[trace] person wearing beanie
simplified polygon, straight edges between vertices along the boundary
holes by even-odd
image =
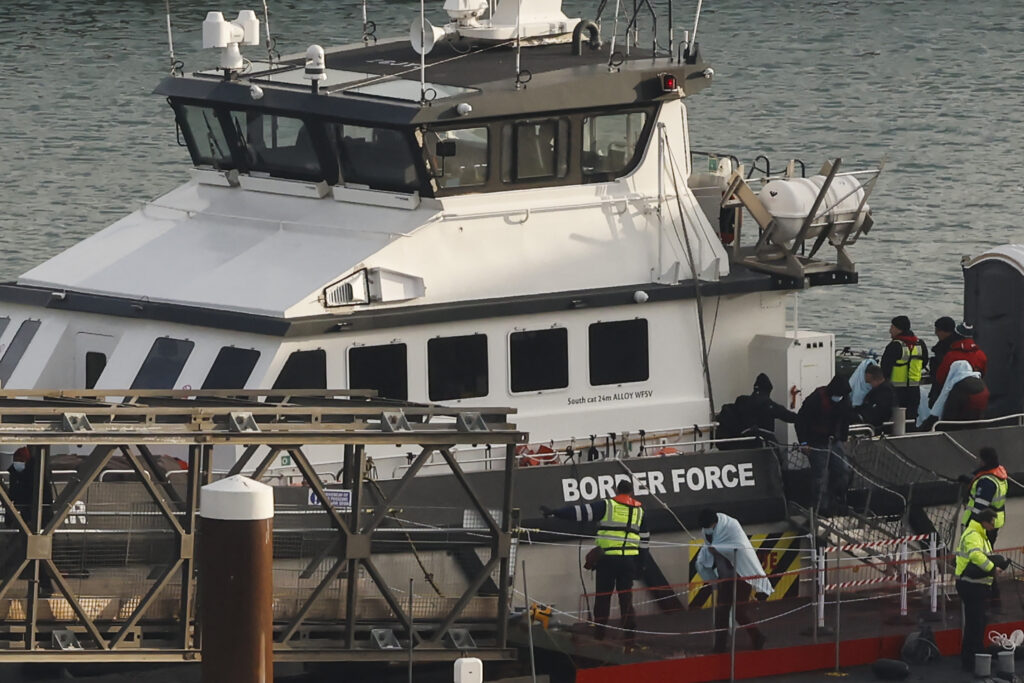
[[[821,507],[823,512],[844,504],[849,475],[842,444],[847,440],[850,425],[855,415],[850,396],[852,391],[847,378],[837,375],[825,386],[817,388],[805,398],[797,415],[796,430],[798,438],[810,464],[812,483],[811,504]]]
[[[944,355],[933,377],[933,386],[937,385],[940,391],[948,375],[952,363],[958,360],[964,360],[968,362],[974,371],[980,373],[983,379],[987,368],[987,356],[973,339],[974,327],[965,323],[961,323],[955,326],[955,340],[951,343],[949,349]],[[932,403],[934,402],[930,393],[929,398]]]
[[[909,318],[903,314],[892,318],[890,329],[891,342],[885,348],[880,363],[883,373],[895,389],[899,405],[905,408],[907,417],[911,419],[916,418],[919,401],[919,390],[924,368],[928,362],[928,348],[912,331]]]
[[[929,394],[929,405],[933,405],[942,389],[942,383],[935,380],[939,368],[945,355],[949,350],[952,344],[962,338],[956,332],[956,324],[952,317],[944,316],[937,319],[934,326],[935,334],[938,340],[936,344],[931,348],[931,356],[928,363],[929,374],[932,379],[932,384]]]
[[[745,429],[745,433],[762,438],[773,444],[777,444],[775,433],[776,419],[788,423],[795,423],[797,418],[796,413],[775,402],[771,398],[773,385],[769,377],[764,373],[760,373],[755,379],[752,392],[746,400],[737,402]]]

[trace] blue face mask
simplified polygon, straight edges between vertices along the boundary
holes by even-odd
[[[25,470],[26,462],[13,462],[12,464],[15,471],[19,472],[23,472]]]
[[[832,402],[837,403],[841,402],[843,398],[843,396],[831,396],[831,398]]]

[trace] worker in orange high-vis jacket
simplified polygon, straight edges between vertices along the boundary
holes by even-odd
[[[595,548],[588,556],[588,565],[592,556],[596,554],[596,592],[593,617],[597,626],[596,639],[603,639],[609,617],[612,592],[617,593],[627,646],[635,640],[636,623],[631,590],[635,576],[640,572],[648,552],[649,534],[642,504],[632,497],[634,489],[631,480],[625,479],[618,482],[615,497],[583,505],[572,505],[556,509],[540,506],[545,517],[553,516],[582,523],[597,522]]]
[[[978,454],[982,464],[969,475],[962,475],[957,480],[969,485],[966,507],[961,519],[961,525],[966,526],[974,515],[984,510],[991,510],[996,513],[992,529],[986,532],[990,545],[995,549],[999,531],[1005,525],[1005,506],[1008,490],[1008,475],[1004,467],[1000,464],[998,454],[994,448],[984,446]],[[994,607],[998,610],[1001,606],[1000,592],[997,581],[992,583],[991,597]]]

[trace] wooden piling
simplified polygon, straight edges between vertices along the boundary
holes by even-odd
[[[272,548],[273,488],[238,475],[202,487],[200,499],[199,564],[199,583],[202,662],[201,669],[203,683],[273,683],[273,561]]]

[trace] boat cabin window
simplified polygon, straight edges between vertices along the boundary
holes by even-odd
[[[294,351],[286,361],[272,388],[277,389],[327,389],[326,352],[322,349]],[[267,402],[272,400],[269,396]]]
[[[428,340],[428,393],[430,401],[443,401],[487,396],[488,392],[488,370],[487,337],[481,334],[452,337],[439,337]]]
[[[514,332],[509,336],[511,391],[516,393],[564,388],[568,387],[568,348],[566,328],[552,328],[554,329]]]
[[[408,400],[407,345],[396,343],[381,345],[356,347],[350,348],[348,356],[349,380],[349,389],[372,389],[377,391],[381,397],[399,400]]]
[[[85,353],[85,389],[94,389],[107,364],[107,358],[106,354],[100,352],[90,351]]]
[[[261,354],[258,350],[226,346],[221,348],[204,381],[201,389],[240,389],[244,388]]]
[[[424,142],[428,164],[439,188],[451,188],[468,187],[484,185],[489,177],[489,130],[485,127],[470,128],[438,131],[434,130],[426,130]]]
[[[590,384],[594,386],[644,381],[649,378],[648,327],[646,319],[634,319],[621,321],[596,323],[589,326],[589,364]]]
[[[25,320],[21,324],[0,360],[0,387],[6,387],[9,380],[42,323],[38,320]]]
[[[155,340],[148,354],[130,388],[135,389],[172,389],[177,381],[183,368],[195,345],[193,341],[162,337]]]
[[[341,163],[342,181],[348,184],[361,184],[376,189],[411,192],[420,189],[417,165],[410,139],[405,133],[392,129],[338,123],[333,125],[333,136],[336,141],[337,151]]]
[[[325,176],[314,142],[310,127],[302,119],[253,110],[230,112],[231,121],[236,133],[245,168],[251,172],[264,173],[274,176],[321,181]]]
[[[5,316],[0,318],[0,334],[1,336],[9,325],[11,320],[10,317]]]
[[[236,167],[232,154],[232,147],[225,135],[223,127],[215,110],[209,107],[187,104],[181,104],[176,107],[178,123],[183,132],[195,166],[212,166],[217,169],[232,169]]]
[[[582,172],[587,181],[601,181],[617,177],[634,165],[643,151],[640,142],[646,139],[645,130],[648,115],[643,111],[599,115],[583,118],[583,131]]]
[[[547,178],[564,178],[568,172],[569,123],[567,119],[550,119],[539,121],[521,121],[504,125],[502,132],[502,181],[507,182],[526,181]]]

